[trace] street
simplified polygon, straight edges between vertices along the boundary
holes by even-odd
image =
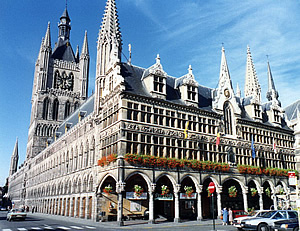
[[[177,223],[169,222],[163,222],[156,224],[148,224],[147,221],[126,221],[123,227],[118,227],[116,222],[110,222],[96,223],[92,221],[88,220],[66,217],[43,214],[37,214],[28,213],[28,216],[25,221],[11,221],[13,222],[6,221],[6,211],[0,211],[0,231],[18,231],[41,230],[81,230],[85,231],[92,230],[131,230],[135,231],[142,230],[150,230],[148,229],[169,231],[174,230],[179,230],[200,231],[198,230],[208,231],[213,230],[212,220],[202,221],[201,222],[193,221]],[[220,220],[216,220],[216,231],[237,231],[233,226],[222,226]]]

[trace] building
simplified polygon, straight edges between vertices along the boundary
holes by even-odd
[[[232,84],[226,59],[224,46],[221,51],[221,66],[217,89],[211,89],[196,82],[191,65],[185,76],[173,77],[164,71],[161,59],[158,54],[153,65],[145,68],[138,67],[129,62],[121,62],[122,42],[115,0],[107,0],[106,7],[98,39],[96,69],[95,94],[86,99],[89,60],[86,34],[80,58],[77,52],[73,55],[69,39],[70,31],[70,19],[66,8],[63,14],[59,26],[59,40],[52,53],[49,24],[38,58],[33,89],[32,111],[26,161],[18,171],[11,172],[9,178],[9,194],[12,201],[19,199],[14,205],[36,207],[38,212],[98,220],[117,220],[121,226],[124,218],[147,216],[150,223],[155,221],[155,215],[160,215],[177,222],[181,219],[201,219],[211,217],[212,211],[209,201],[210,195],[207,190],[209,183],[214,182],[216,189],[214,196],[217,202],[214,209],[220,217],[222,207],[231,207],[235,209],[265,209],[290,206],[289,199],[290,192],[287,175],[288,169],[295,169],[296,162],[294,144],[295,138],[292,130],[286,124],[269,63],[267,64],[269,85],[266,103],[262,102],[261,90],[249,46],[247,52],[244,98],[239,89],[234,90]]]

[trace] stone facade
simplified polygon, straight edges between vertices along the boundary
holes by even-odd
[[[261,102],[260,88],[249,47],[247,51],[246,93],[242,99],[239,91],[235,94],[231,81],[224,48],[221,52],[221,67],[218,87],[214,89],[203,86],[196,82],[190,65],[187,75],[176,78],[170,76],[164,71],[159,55],[153,65],[148,68],[144,68],[121,62],[121,53],[122,43],[115,0],[108,0],[98,40],[97,52],[95,94],[86,100],[80,93],[77,100],[83,100],[77,110],[63,121],[58,121],[50,136],[49,145],[33,155],[28,155],[24,166],[15,173],[10,175],[10,196],[13,201],[19,199],[17,205],[26,205],[36,208],[38,212],[98,220],[117,220],[121,226],[124,218],[137,217],[147,217],[150,223],[155,222],[155,215],[160,215],[177,222],[181,219],[200,219],[211,217],[212,210],[209,204],[208,184],[213,181],[216,186],[216,213],[220,216],[221,208],[226,206],[235,209],[265,209],[290,206],[288,180],[286,176],[273,168],[294,169],[296,165],[293,130],[286,126],[271,73],[269,75],[269,90],[274,93],[265,104]],[[62,95],[72,102],[73,92],[54,88],[43,91],[44,97],[51,97],[51,91],[69,93]],[[257,170],[251,170],[249,166],[246,173],[241,170],[239,165],[259,166]],[[38,130],[30,127],[29,137],[38,136]],[[29,139],[29,146],[35,147],[35,139]],[[256,86],[257,91],[249,91]]]

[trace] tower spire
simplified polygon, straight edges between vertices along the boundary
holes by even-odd
[[[17,137],[15,144],[13,152],[11,158],[10,173],[8,174],[13,175],[16,171],[17,173],[18,161],[19,157],[18,150],[18,139]]]
[[[70,23],[71,22],[67,9],[67,4],[66,7],[61,17],[60,18],[60,22],[58,26],[59,28],[59,34],[58,38],[60,43],[60,40],[65,41],[65,40],[69,40],[70,36],[70,32],[71,28]]]
[[[276,90],[272,74],[270,66],[269,61],[267,62],[268,68],[268,90],[266,96],[269,101],[276,100],[277,100],[279,96],[277,90]]]
[[[106,71],[116,63],[121,61],[122,43],[121,34],[119,26],[119,21],[116,7],[115,0],[107,0],[106,7],[98,39],[97,66],[97,75],[105,75]]]
[[[87,31],[85,31],[84,41],[83,44],[82,49],[81,56],[85,55],[89,55],[88,43],[87,36]]]
[[[247,60],[246,67],[245,86],[244,93],[245,97],[252,96],[257,99],[260,104],[261,100],[261,89],[256,72],[249,46],[247,46]]]
[[[50,27],[50,22],[48,22],[47,30],[45,36],[44,43],[43,45],[47,48],[51,48],[51,42]]]

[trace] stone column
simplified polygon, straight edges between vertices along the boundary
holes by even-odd
[[[218,186],[220,187],[216,187],[217,197],[217,210],[218,218],[220,218],[222,214],[221,215],[222,207],[221,200],[222,186]]]
[[[126,183],[121,181],[119,181],[116,185],[116,191],[118,195],[118,200],[117,217],[117,222],[119,226],[123,226],[124,224],[124,222],[122,218],[123,212],[123,191],[125,191],[125,187]]]
[[[91,219],[94,221],[98,222],[99,220],[98,212],[97,207],[98,204],[97,203],[98,195],[97,197],[97,192],[96,192],[93,197],[92,213],[92,215]]]
[[[203,217],[202,216],[202,204],[201,193],[203,189],[203,185],[198,185],[196,192],[197,192],[197,220],[200,221],[201,221]]]
[[[79,214],[79,218],[83,218],[83,197],[80,197],[80,205]]]
[[[259,187],[261,188],[258,188],[259,200],[259,206],[260,210],[261,210],[265,209],[263,207],[263,192],[264,188],[263,187]]]
[[[248,190],[246,189],[242,189],[243,197],[244,207],[244,211],[248,211],[248,203],[247,196]]]
[[[272,192],[272,196],[271,197],[273,198],[274,210],[277,210],[278,209],[277,204],[277,198],[275,192]]]
[[[87,193],[86,197],[85,210],[85,217],[82,217],[86,219],[88,218],[89,204],[89,196]]]
[[[157,184],[153,183],[152,182],[151,187],[148,192],[149,194],[149,218],[148,223],[151,224],[155,223],[154,212],[154,194],[156,185]]]
[[[175,205],[175,213],[174,222],[176,223],[180,222],[179,209],[180,209],[179,206],[180,205],[179,200],[180,184],[177,184],[175,188],[174,189]]]

